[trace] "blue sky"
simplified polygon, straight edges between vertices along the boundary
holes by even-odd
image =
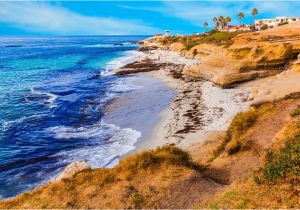
[[[130,35],[155,34],[167,29],[175,33],[187,34],[204,31],[203,23],[207,20],[210,26],[214,25],[211,20],[213,16],[231,16],[232,20],[232,24],[238,24],[237,13],[241,11],[245,13],[244,23],[250,23],[254,20],[250,15],[251,9],[255,7],[260,11],[256,18],[268,18],[278,16],[300,16],[300,1],[294,1],[207,1],[123,1],[35,1],[4,1],[0,0],[0,34],[5,36],[10,35]]]

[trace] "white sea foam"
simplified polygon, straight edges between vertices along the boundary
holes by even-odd
[[[46,95],[48,96],[48,100],[46,100],[46,103],[49,104],[49,108],[53,108],[56,107],[55,101],[58,97],[57,95],[47,92],[40,91],[36,90],[33,88],[31,88],[31,92],[32,94],[41,95]]]
[[[124,55],[124,56],[116,58],[111,61],[107,63],[104,71],[101,71],[101,76],[103,76],[112,75],[115,71],[116,70],[129,63],[133,62],[143,55],[143,54],[144,53],[133,50],[131,51],[126,51]]]
[[[141,88],[141,86],[133,84],[133,81],[137,78],[124,78],[122,79],[120,78],[109,88],[111,92],[118,93],[122,93],[134,90]]]
[[[96,142],[93,142],[94,145],[83,147],[69,151],[65,151],[57,155],[63,155],[64,157],[62,161],[68,163],[74,162],[80,160],[84,160],[88,162],[93,168],[106,167],[112,167],[119,162],[119,158],[135,148],[135,144],[141,136],[141,132],[128,128],[121,128],[112,124],[108,124],[101,122],[92,126],[85,126],[77,128],[62,126],[58,126],[47,129],[54,134],[55,138],[62,139],[80,138],[85,139],[92,139]]]
[[[23,121],[28,120],[30,119],[42,117],[46,116],[46,114],[40,114],[36,115],[24,116],[14,120],[6,121],[0,121],[0,130],[6,130],[11,126],[15,124],[25,122]]]
[[[249,93],[247,90],[237,89],[224,89],[220,87],[215,85],[211,82],[206,81],[201,87],[202,91],[202,97],[203,101],[207,108],[207,110],[204,114],[204,118],[208,121],[207,125],[202,129],[207,130],[225,130],[228,126],[230,122],[234,115],[243,110],[248,106],[248,102],[243,102],[247,97]]]
[[[6,130],[12,125],[16,123],[20,123],[29,118],[24,116],[15,120],[7,121],[2,120],[4,121],[0,121],[0,131],[4,131]]]

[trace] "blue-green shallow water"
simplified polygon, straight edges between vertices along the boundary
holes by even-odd
[[[138,48],[133,43],[146,37],[136,36],[126,37],[108,36],[97,37],[0,37],[0,198],[10,197],[30,189],[55,176],[69,163],[78,160],[86,160],[94,167],[108,167],[115,164],[119,157],[132,149],[135,142],[140,137],[141,133],[130,128],[122,129],[113,124],[107,124],[102,121],[105,106],[122,93],[134,90],[136,86],[126,83],[126,77],[118,78],[109,74],[110,70],[129,60],[136,55],[132,50]]]

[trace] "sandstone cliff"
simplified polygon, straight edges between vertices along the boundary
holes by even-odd
[[[186,56],[198,58],[201,60],[201,64],[188,67],[184,69],[184,73],[192,76],[205,78],[223,86],[224,86],[234,83],[273,75],[290,68],[290,65],[294,64],[289,62],[295,60],[300,52],[300,24],[298,23],[272,29],[267,31],[247,33],[240,34],[235,37],[232,44],[228,47],[222,46],[217,46],[202,44],[195,46],[183,54]]]

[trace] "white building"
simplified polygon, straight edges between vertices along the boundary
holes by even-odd
[[[232,26],[230,25],[224,28],[218,30],[220,31],[225,32],[243,32],[250,31],[252,30],[250,25],[233,26]]]
[[[172,36],[171,35],[171,34],[170,30],[165,30],[165,35],[163,36],[168,37]]]
[[[271,19],[267,19],[255,20],[254,25],[255,23],[255,28],[260,29],[263,25],[267,25],[270,28],[276,27],[279,25],[277,24],[284,23],[288,23],[300,21],[300,17],[286,17],[282,16],[284,17],[278,17]]]

